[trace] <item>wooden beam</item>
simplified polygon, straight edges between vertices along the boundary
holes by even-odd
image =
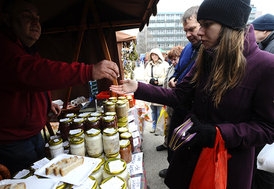
[[[86,23],[86,20],[88,12],[90,0],[86,0],[83,11],[81,21],[79,30],[76,42],[75,49],[74,49],[72,62],[77,62],[78,60],[81,47],[83,37]],[[68,102],[70,97],[72,87],[70,87],[66,90],[66,94],[64,102],[64,108],[67,109]]]
[[[90,0],[90,5],[94,19],[95,23],[97,24],[97,28],[99,35],[100,39],[103,49],[105,56],[106,59],[110,61],[111,61],[111,58],[107,44],[102,28],[97,12],[95,5],[94,0]],[[115,79],[112,81],[114,85],[118,85],[118,83],[116,79]]]

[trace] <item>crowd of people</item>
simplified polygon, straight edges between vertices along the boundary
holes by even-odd
[[[202,149],[207,147],[213,148],[218,128],[225,143],[227,150],[231,157],[227,162],[227,189],[269,189],[274,188],[274,174],[256,168],[256,157],[265,144],[270,144],[274,142],[274,108],[273,104],[274,92],[272,88],[274,84],[274,16],[270,14],[265,14],[254,20],[251,24],[246,24],[251,10],[250,0],[204,0],[200,6],[191,7],[186,10],[182,18],[185,33],[189,42],[185,47],[177,46],[166,52],[158,48],[152,49],[143,60],[145,65],[144,71],[145,83],[132,80],[122,80],[120,84],[109,87],[112,91],[119,94],[134,93],[134,98],[151,102],[151,111],[153,123],[150,133],[155,133],[157,122],[162,108],[165,104],[168,115],[164,143],[156,147],[157,151],[167,150],[169,167],[159,172],[159,176],[165,179],[165,183],[169,188],[176,189],[189,187],[195,167]],[[47,115],[52,110],[58,117],[61,108],[51,102],[51,95],[49,91],[82,84],[91,80],[106,78],[113,80],[119,76],[119,70],[116,63],[104,60],[94,65],[87,65],[83,63],[74,62],[70,64],[64,62],[42,59],[37,52],[36,42],[41,34],[41,28],[39,20],[39,12],[34,4],[28,0],[4,0],[2,14],[2,25],[0,29],[1,76],[0,83],[1,122],[0,127],[0,164],[7,166],[12,174],[27,167],[44,155],[44,142],[40,131],[45,125]],[[176,151],[172,151],[168,146],[175,128],[190,117],[194,124],[188,133],[197,133],[191,140]],[[57,76],[53,81],[45,75],[49,74]],[[20,106],[20,114],[13,109]],[[63,70],[57,74],[55,70]],[[11,121],[15,116],[17,121]],[[69,78],[63,81],[63,77]]]

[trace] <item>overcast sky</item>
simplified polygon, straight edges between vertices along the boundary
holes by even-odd
[[[158,4],[157,5],[157,11],[160,12],[183,12],[192,6],[200,5],[201,4],[203,0],[160,0]],[[262,11],[262,14],[266,14],[269,13],[274,15],[274,13],[273,0],[251,0],[251,4],[253,4],[256,8],[257,6],[257,11]],[[127,33],[131,35],[137,36],[138,30],[139,29],[130,29],[132,30],[122,31],[126,33]]]

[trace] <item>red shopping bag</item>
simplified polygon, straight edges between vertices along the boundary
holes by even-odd
[[[217,132],[214,148],[203,148],[203,149],[200,155],[193,174],[189,189],[226,189],[227,185],[227,161],[231,156],[227,153],[227,149],[225,147],[225,143],[222,137],[218,128],[216,126]]]

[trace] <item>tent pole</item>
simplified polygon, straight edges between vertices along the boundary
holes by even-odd
[[[100,39],[103,49],[105,57],[107,60],[111,61],[111,58],[107,44],[103,31],[101,25],[96,9],[95,5],[94,0],[90,0],[90,6],[93,14],[94,20],[97,25],[97,29],[99,34]],[[118,85],[118,83],[116,79],[115,79],[112,81],[114,85]]]
[[[73,57],[72,62],[77,62],[78,60],[81,47],[83,37],[86,23],[86,20],[88,12],[89,6],[89,1],[91,0],[86,0],[83,11],[81,21],[80,27],[77,38],[75,48],[73,53]],[[70,87],[66,90],[66,94],[64,104],[64,109],[67,109],[68,102],[70,97],[72,87]]]

